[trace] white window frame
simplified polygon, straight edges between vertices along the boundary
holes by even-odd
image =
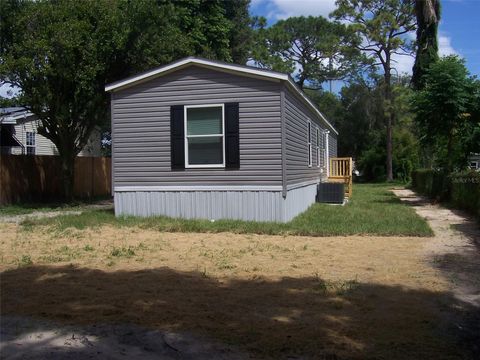
[[[320,168],[321,163],[320,160],[320,131],[319,127],[316,127],[316,148],[317,164],[317,168]]]
[[[225,114],[224,103],[219,104],[192,105],[184,105],[184,141],[185,163],[185,168],[225,168]],[[218,107],[222,108],[222,131],[221,135],[219,134],[189,135],[187,133],[187,120],[188,109],[197,108],[211,108]],[[188,143],[188,138],[215,137],[213,136],[222,137],[222,164],[189,164]]]
[[[26,155],[36,155],[36,133],[33,131],[26,131],[25,136],[25,147]],[[28,142],[29,133],[30,134],[32,134],[33,138],[33,145],[29,145]],[[31,154],[27,153],[29,148],[33,149],[33,153]]]
[[[307,124],[307,141],[308,159],[308,167],[312,167],[312,151],[311,132],[311,121],[308,121]]]

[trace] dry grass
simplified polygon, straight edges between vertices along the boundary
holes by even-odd
[[[281,358],[300,355],[317,358],[383,358],[393,359],[416,358],[460,358],[464,356],[446,322],[445,315],[447,308],[456,302],[449,293],[449,284],[424,260],[422,249],[428,238],[362,237],[301,237],[228,234],[167,233],[130,227],[124,228],[105,226],[94,229],[54,231],[50,226],[36,226],[30,230],[11,224],[0,224],[1,308],[2,313],[30,315],[76,323],[111,322],[129,322],[149,327],[196,333],[239,346],[258,357]]]

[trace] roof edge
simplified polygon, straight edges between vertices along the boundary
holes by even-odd
[[[281,73],[253,67],[210,60],[196,57],[187,57],[157,68],[108,84],[105,87],[105,91],[110,92],[132,86],[140,82],[145,81],[151,78],[154,78],[175,69],[188,65],[200,65],[213,67],[262,77],[280,80],[287,80],[289,75]]]
[[[327,119],[326,117],[318,108],[308,97],[298,86],[293,80],[290,76],[287,83],[292,88],[311,109],[318,116],[319,116],[326,126],[331,130],[337,135],[339,135],[338,131],[335,128]]]

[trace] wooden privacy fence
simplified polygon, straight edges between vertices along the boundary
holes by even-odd
[[[330,158],[330,164],[328,181],[333,182],[341,182],[345,183],[346,191],[347,196],[351,197],[352,193],[352,182],[353,176],[352,178],[353,165],[352,158],[348,157],[344,158]]]
[[[63,191],[61,179],[61,166],[60,159],[56,156],[5,155],[0,155],[0,205],[22,202],[36,201],[41,202],[59,199]],[[75,164],[74,195],[79,198],[88,198],[102,196],[107,196],[111,194],[111,159],[106,157],[76,157]]]

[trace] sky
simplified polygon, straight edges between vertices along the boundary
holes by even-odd
[[[439,29],[439,51],[440,55],[456,54],[464,58],[470,73],[480,78],[480,0],[441,0],[442,8],[442,17]],[[279,20],[294,16],[309,15],[316,16],[321,15],[327,17],[335,7],[335,0],[252,0],[250,8],[251,15],[266,16],[269,26]],[[397,72],[411,74],[411,69],[414,61],[413,57],[402,56],[397,59]],[[6,96],[9,89],[7,86],[0,86],[0,96]]]
[[[439,51],[440,55],[456,54],[464,58],[470,73],[480,78],[480,0],[441,0],[442,10],[441,22],[439,28]],[[263,16],[267,19],[269,26],[279,20],[294,16],[316,16],[320,15],[327,17],[335,8],[335,0],[252,0],[250,9],[251,15]],[[397,57],[397,72],[411,74],[414,58],[407,56]]]

